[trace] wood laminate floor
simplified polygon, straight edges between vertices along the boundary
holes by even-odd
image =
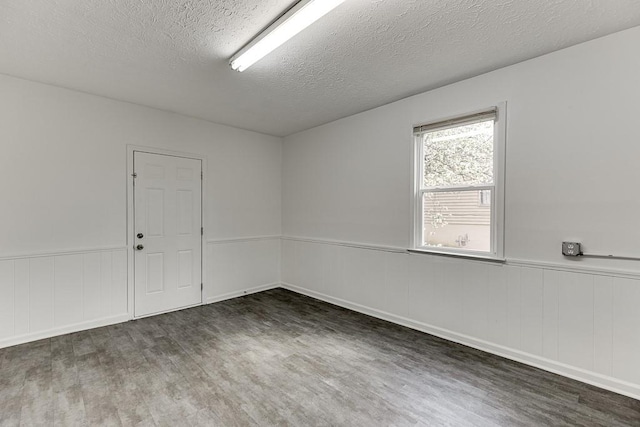
[[[45,340],[0,350],[0,425],[63,425],[152,425],[385,426],[425,425],[430,426],[554,426],[567,425],[640,426],[640,402],[559,376],[283,290],[277,289],[228,301]]]

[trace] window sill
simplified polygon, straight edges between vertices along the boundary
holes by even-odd
[[[473,260],[490,262],[503,264],[506,263],[506,258],[501,258],[495,257],[488,255],[484,255],[468,253],[462,253],[441,251],[424,249],[408,249],[407,252],[412,253],[426,255],[444,256],[445,257],[466,259]]]

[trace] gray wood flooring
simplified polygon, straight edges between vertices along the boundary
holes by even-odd
[[[201,307],[35,342],[0,350],[0,426],[40,425],[182,425],[403,426],[407,425],[436,426],[556,426],[567,425],[640,426],[640,402],[549,373],[280,289]]]

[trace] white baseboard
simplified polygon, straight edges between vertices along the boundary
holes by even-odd
[[[95,320],[78,323],[62,327],[54,328],[39,332],[25,334],[18,336],[0,340],[0,348],[4,348],[57,336],[96,328],[125,322],[131,320],[128,313],[124,313],[122,314]]]
[[[96,328],[125,322],[133,320],[127,312],[122,314],[90,321],[83,322],[38,332],[25,334],[0,340],[0,349],[43,339],[51,338],[57,336]],[[268,284],[207,298],[204,304],[218,302],[250,294],[280,287],[280,283],[271,283]],[[156,313],[150,316],[161,314],[163,313]],[[184,309],[185,307],[180,308],[180,310]],[[198,303],[196,306],[202,305]]]
[[[263,285],[242,290],[230,292],[225,294],[215,296],[207,297],[204,304],[208,304],[222,301],[242,296],[264,291],[281,287],[280,283],[271,283]]]
[[[454,342],[468,346],[573,379],[640,400],[640,385],[627,382],[611,377],[568,365],[549,359],[506,347],[410,319],[306,289],[289,283],[272,283],[207,298],[205,304],[213,303],[281,287],[282,288],[377,318],[423,332]],[[0,340],[0,348],[9,347],[52,337],[125,322],[131,320],[128,313],[47,330],[41,332],[31,333]]]
[[[454,342],[541,369],[636,399],[640,400],[640,385],[631,383],[621,380],[565,364],[549,359],[503,346],[406,318],[320,293],[287,283],[281,283],[282,288],[314,298],[377,318],[426,333]]]

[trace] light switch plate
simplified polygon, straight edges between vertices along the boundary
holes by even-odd
[[[578,256],[582,255],[581,243],[575,242],[562,242],[562,254],[565,256]]]

